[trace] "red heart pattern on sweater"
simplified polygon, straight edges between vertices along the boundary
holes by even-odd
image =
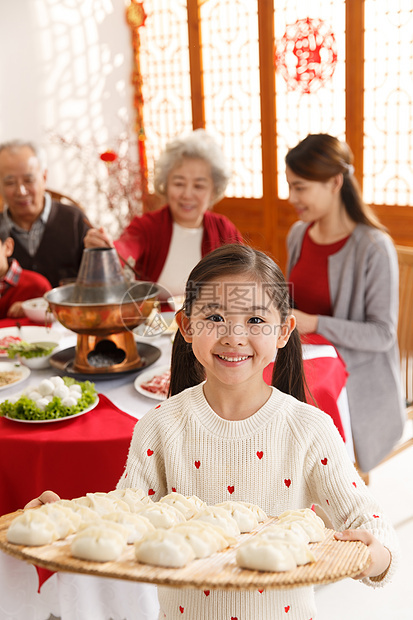
[[[321,462],[323,465],[327,465],[327,463],[328,459],[326,458],[322,459],[321,458]]]
[[[200,463],[201,465],[200,461],[195,461],[194,463],[196,468],[199,469],[200,467]]]
[[[147,454],[149,457],[153,455],[153,450],[149,449],[147,450]]]
[[[148,491],[148,495],[150,496],[155,494],[155,492],[151,487]]]
[[[261,595],[264,591],[263,589],[259,589],[258,591]]]
[[[380,518],[379,515],[377,515],[373,514],[373,518],[377,518],[375,519]]]
[[[179,609],[182,615],[184,612],[184,607],[180,606],[179,605]]]
[[[352,484],[356,489],[357,487],[357,486],[356,482],[352,482]]]
[[[231,617],[231,620],[238,620],[238,618],[236,617]]]
[[[263,457],[263,451],[257,451],[256,456],[257,454],[258,459],[260,459],[260,461]]]
[[[174,487],[172,487],[172,492],[176,492],[176,488]]]
[[[209,596],[210,592],[210,590],[204,590],[204,592],[205,596]]]
[[[159,405],[154,408],[156,409],[160,408],[160,406],[162,405]]]
[[[284,479],[284,483],[287,487],[288,488],[289,488],[291,484],[291,480],[289,479]]]
[[[288,613],[290,609],[290,608],[289,604],[288,606],[285,606],[284,609],[285,613]]]
[[[228,492],[231,494],[233,494],[235,489],[234,486],[228,486]]]

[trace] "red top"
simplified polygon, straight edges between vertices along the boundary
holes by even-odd
[[[33,271],[23,269],[20,273],[19,279],[9,286],[6,291],[2,292],[0,295],[0,318],[5,318],[11,305],[18,301],[23,301],[43,296],[43,294],[52,288],[48,280],[42,275]]]
[[[167,257],[172,236],[173,222],[169,206],[165,206],[161,209],[143,214],[134,218],[116,242],[115,247],[127,260],[131,255],[136,262],[135,267],[141,275],[141,279],[157,282],[161,273]],[[204,214],[203,223],[203,233],[201,249],[202,256],[225,244],[232,243],[242,243],[242,238],[240,233],[233,223],[223,215],[208,211]]]
[[[309,236],[310,226],[305,233],[299,259],[291,271],[289,282],[291,296],[294,301],[295,307],[300,310],[309,314],[331,316],[332,310],[328,279],[328,257],[337,252],[344,246],[348,239],[348,237],[332,244],[328,244],[324,245],[315,243]]]

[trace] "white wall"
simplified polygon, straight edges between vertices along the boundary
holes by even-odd
[[[133,124],[134,116],[130,78],[132,67],[131,33],[125,19],[125,0],[0,0],[0,43],[2,51],[0,59],[0,142],[15,138],[31,139],[41,143],[48,154],[49,186],[69,194],[81,201],[92,220],[107,223],[112,219],[106,215],[106,199],[96,191],[95,177],[105,180],[107,174],[105,166],[99,159],[99,154],[108,148],[117,150],[119,137],[122,132],[133,135],[127,128]],[[80,142],[82,149],[64,147],[54,143],[57,135]]]

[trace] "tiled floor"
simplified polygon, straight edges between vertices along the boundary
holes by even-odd
[[[384,588],[373,589],[353,580],[348,579],[329,585],[320,587],[316,592],[318,612],[317,620],[413,620],[413,446],[371,472],[369,487],[394,525],[399,538],[402,553],[398,571],[393,582]]]

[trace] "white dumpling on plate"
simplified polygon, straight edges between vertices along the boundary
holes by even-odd
[[[237,503],[245,506],[251,510],[256,517],[259,524],[260,523],[265,521],[269,518],[268,517],[266,513],[259,505],[252,503],[244,501],[238,501]]]
[[[128,504],[131,512],[135,512],[143,506],[141,505],[149,503],[152,504],[152,500],[146,495],[142,489],[137,489],[127,488],[125,489],[116,489],[108,493],[108,497],[118,499],[123,501]]]
[[[146,517],[134,513],[120,512],[114,512],[102,516],[102,519],[110,522],[117,523],[126,528],[128,532],[127,543],[130,544],[142,539],[148,533],[155,530],[155,528],[151,522]]]
[[[102,521],[94,525],[89,525],[77,533],[72,540],[70,549],[72,556],[84,560],[100,562],[114,561],[118,559],[126,547],[126,543],[125,536],[114,528],[109,526]]]
[[[172,506],[166,503],[154,502],[150,505],[144,505],[142,509],[137,512],[136,514],[146,517],[154,526],[156,528],[168,529],[177,524],[185,521],[185,518],[181,512]]]
[[[46,514],[50,517],[55,524],[59,539],[67,538],[67,536],[76,532],[81,522],[81,516],[72,510],[55,502],[56,503],[48,503],[41,506],[37,510]]]
[[[258,525],[258,520],[252,510],[245,505],[241,503],[233,501],[228,501],[221,503],[215,505],[221,507],[228,511],[237,523],[241,533],[252,532]]]
[[[290,530],[289,530],[276,525],[268,528],[258,535],[257,538],[265,541],[269,544],[286,545],[293,554],[297,565],[299,566],[315,561],[314,555],[307,543],[301,538],[299,534],[295,533]]]
[[[321,542],[325,537],[325,525],[322,519],[311,509],[301,509],[303,510],[286,511],[279,516],[276,524],[283,527],[297,529],[297,525],[306,532],[308,536],[308,542],[314,543],[315,542]]]
[[[159,503],[164,503],[168,504],[172,506],[178,510],[184,515],[185,519],[189,519],[196,515],[200,510],[205,508],[206,504],[196,497],[197,496],[187,497],[177,492],[173,492],[159,499]]]
[[[113,497],[109,497],[107,493],[97,492],[93,493],[88,493],[84,496],[72,500],[79,505],[85,506],[95,511],[100,515],[106,514],[118,510],[130,512],[130,508],[128,504],[119,498]]]
[[[49,544],[57,540],[59,536],[55,523],[45,512],[41,512],[37,509],[27,509],[21,514],[14,518],[7,530],[6,537],[8,542],[21,545],[30,546],[39,546]]]
[[[287,571],[295,569],[297,565],[293,552],[284,544],[269,543],[258,536],[255,536],[239,546],[236,552],[236,561],[238,566],[249,569],[262,571],[279,572]]]
[[[139,562],[164,567],[179,568],[185,566],[195,558],[195,554],[191,546],[182,534],[170,530],[158,529],[149,534],[142,540],[135,543],[135,557]]]
[[[184,523],[179,524],[173,527],[172,531],[177,532],[183,535],[185,539],[191,546],[195,554],[196,558],[205,558],[236,543],[236,538],[229,536],[220,528],[204,521],[192,519]]]
[[[79,515],[82,523],[87,523],[93,522],[100,518],[100,515],[94,510],[86,506],[79,504],[74,500],[69,500],[63,499],[58,501],[54,503],[60,505],[69,509],[74,513]]]
[[[205,521],[219,527],[227,534],[231,536],[237,536],[240,534],[240,530],[236,521],[231,515],[229,511],[221,507],[213,506],[206,506],[208,507],[201,511],[192,519]]]

